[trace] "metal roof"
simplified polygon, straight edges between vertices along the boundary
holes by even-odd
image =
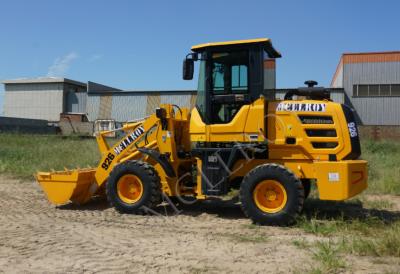
[[[371,52],[349,53],[345,53],[342,55],[343,63],[356,63],[389,62],[400,62],[400,51],[390,51],[386,52]]]
[[[381,52],[365,52],[347,53],[343,53],[340,59],[338,64],[334,75],[332,79],[331,84],[335,81],[340,70],[344,64],[363,63],[375,63],[379,62],[383,63],[388,62],[400,62],[400,51],[383,51]]]
[[[213,42],[201,44],[193,46],[191,47],[192,51],[197,52],[202,50],[206,48],[213,47],[227,46],[234,45],[249,44],[260,43],[264,45],[265,49],[268,54],[270,58],[277,58],[281,57],[281,55],[278,51],[273,48],[271,39],[266,38],[256,38],[258,39],[237,40],[229,41],[217,42]]]
[[[37,78],[24,78],[5,80],[1,82],[4,84],[21,84],[40,83],[67,83],[85,87],[87,86],[87,84],[82,82],[77,81],[66,78],[58,77],[39,77]]]

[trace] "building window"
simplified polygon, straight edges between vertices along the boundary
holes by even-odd
[[[353,85],[353,97],[367,97],[369,96],[373,97],[394,96],[400,96],[400,84],[384,84],[380,85],[376,84],[372,85],[367,85],[362,84],[358,85]]]
[[[391,90],[392,93],[390,94],[393,96],[400,96],[400,84],[395,84],[397,85],[392,85]]]
[[[383,96],[390,96],[391,85],[380,85],[380,95]]]

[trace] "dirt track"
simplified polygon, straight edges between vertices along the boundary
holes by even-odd
[[[69,205],[59,208],[50,205],[35,182],[22,182],[0,176],[0,272],[57,272],[61,273],[70,272],[88,273],[97,272],[155,272],[212,273],[216,272],[237,273],[282,273],[295,272],[302,273],[314,265],[311,251],[298,249],[292,242],[296,239],[304,238],[310,241],[319,240],[317,236],[308,234],[297,228],[254,227],[242,214],[237,205],[219,203],[212,205],[193,206],[184,208],[180,215],[167,217],[122,215],[106,205],[105,201],[94,201],[82,208]],[[350,268],[347,272],[378,273],[394,269],[386,265],[373,265],[368,257],[347,257]]]

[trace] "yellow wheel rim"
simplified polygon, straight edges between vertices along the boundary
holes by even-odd
[[[278,182],[274,180],[264,180],[259,183],[255,188],[253,192],[253,198],[258,208],[264,212],[269,213],[274,213],[278,212],[284,208],[287,202],[287,194],[285,188]]]
[[[136,202],[142,197],[143,193],[143,185],[140,179],[136,176],[132,174],[128,174],[124,175],[118,180],[117,185],[117,190],[119,198],[124,202],[130,204],[132,204]]]

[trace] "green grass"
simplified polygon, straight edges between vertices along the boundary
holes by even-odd
[[[268,241],[268,238],[264,236],[260,235],[233,235],[232,237],[235,241],[240,242],[258,243],[264,243]]]
[[[380,262],[384,262],[389,257],[400,259],[400,218],[393,220],[382,218],[368,216],[351,219],[347,219],[345,215],[324,219],[319,216],[311,217],[311,219],[300,219],[297,226],[309,233],[314,234],[324,239],[316,242],[310,242],[303,238],[293,240],[292,244],[302,250],[306,250],[312,254],[313,261],[317,264],[312,263],[307,270],[302,272],[315,273],[340,273],[351,268],[351,261],[346,260],[349,254],[360,256],[369,256],[376,259],[381,258]]]
[[[386,141],[378,141],[366,140],[362,142],[362,158],[368,161],[369,171],[369,180],[368,193],[383,194],[383,193],[400,195],[400,167],[399,163],[400,155],[400,142]]]
[[[382,199],[376,199],[372,200],[365,197],[365,195],[362,195],[360,199],[364,207],[372,208],[377,209],[391,209],[394,207],[394,203],[388,200]]]
[[[38,135],[4,134],[0,134],[0,173],[5,174],[24,179],[33,178],[33,174],[37,171],[48,171],[52,169],[59,170],[66,168],[71,168],[93,166],[97,166],[100,157],[95,139],[84,139],[77,137],[48,136]]]
[[[302,238],[299,238],[292,240],[293,245],[299,248],[300,249],[304,250],[305,249],[309,249],[311,245],[305,238],[301,237]]]
[[[346,267],[345,261],[341,258],[340,254],[341,254],[340,250],[341,246],[336,244],[331,240],[327,241],[320,241],[316,243],[315,250],[313,253],[314,260],[320,263],[321,267],[316,269],[313,269],[312,272],[320,273],[321,270],[323,274],[324,273],[338,273],[342,269]]]
[[[334,249],[339,253],[343,254],[348,253],[360,256],[364,256],[383,257],[387,256],[400,258],[400,214],[397,212],[392,212],[382,209],[372,209],[364,208],[354,201],[338,203],[331,203],[315,200],[310,200],[308,205],[305,209],[303,216],[299,217],[296,226],[306,232],[312,234],[322,237],[327,237],[330,239],[336,239],[335,243],[331,241],[330,246],[316,245],[319,249],[320,255],[319,260],[325,259],[329,263],[328,259],[323,257],[329,255],[329,250]],[[310,243],[299,240],[295,240],[292,244],[298,247],[310,247]],[[328,271],[325,264],[324,270]]]
[[[351,252],[363,256],[372,256],[376,257],[389,256],[400,258],[400,222],[397,222],[389,226],[385,226],[385,228],[377,229],[371,229],[370,235],[366,236],[363,235],[357,236],[350,241],[347,245],[347,249]]]

